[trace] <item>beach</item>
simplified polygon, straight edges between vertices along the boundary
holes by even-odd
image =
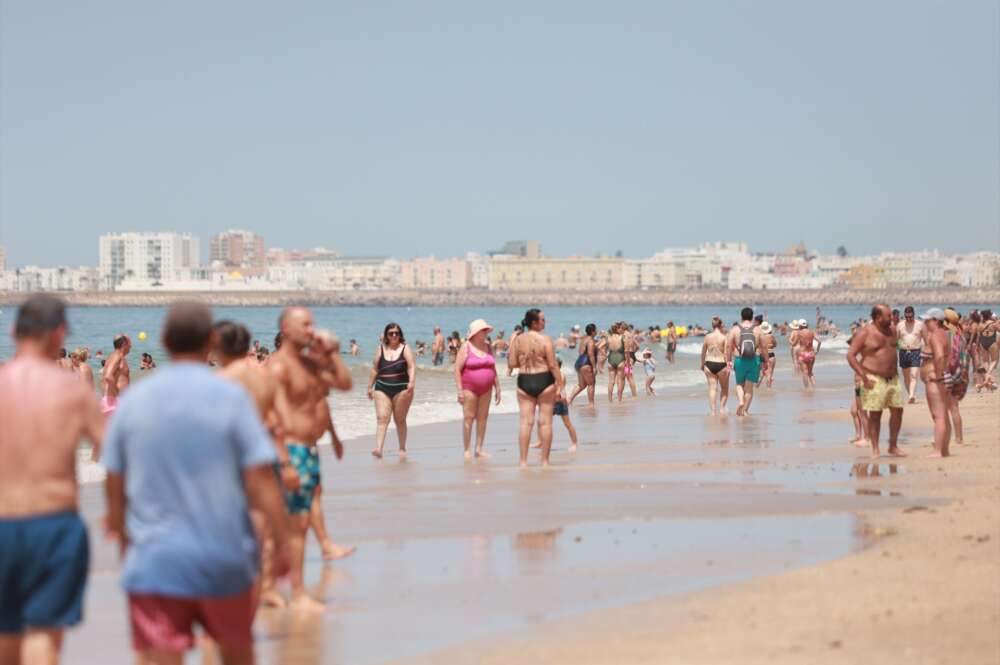
[[[331,608],[320,615],[298,616],[282,610],[261,610],[256,629],[261,663],[508,662],[596,663],[855,662],[893,662],[903,653],[907,662],[996,662],[997,589],[999,578],[997,397],[971,393],[964,402],[968,444],[948,460],[925,460],[931,429],[925,403],[907,406],[901,440],[909,458],[868,461],[867,451],[849,446],[850,374],[838,361],[818,368],[819,389],[808,395],[787,367],[778,374],[774,390],[760,393],[750,418],[708,418],[703,385],[677,385],[653,399],[636,399],[609,406],[600,389],[596,413],[578,401],[571,414],[580,435],[580,451],[570,456],[562,424],[556,421],[553,469],[516,469],[516,416],[499,413],[491,419],[486,445],[493,459],[463,463],[458,422],[439,422],[411,428],[408,460],[396,460],[394,434],[390,431],[386,460],[377,464],[370,457],[371,436],[350,439],[342,463],[323,448],[323,506],[334,538],[360,547],[352,558],[324,567],[314,542],[307,551],[307,580]],[[85,625],[67,637],[66,663],[90,663],[95,649],[101,649],[101,663],[130,663],[124,598],[117,586],[117,557],[98,536],[103,503],[99,484],[82,490],[83,512],[91,526],[94,554]]]

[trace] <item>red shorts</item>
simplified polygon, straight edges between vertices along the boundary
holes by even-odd
[[[193,627],[196,622],[221,646],[235,648],[249,646],[252,642],[252,626],[255,606],[252,589],[240,595],[215,598],[179,598],[154,595],[129,594],[129,610],[134,649],[138,651],[155,650],[170,652],[184,652],[194,645]]]

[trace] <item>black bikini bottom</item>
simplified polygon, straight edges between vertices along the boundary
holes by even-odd
[[[712,374],[717,375],[726,367],[726,363],[718,361],[706,361],[705,364],[706,367]]]
[[[517,387],[527,394],[535,398],[539,397],[548,387],[555,384],[555,380],[552,372],[542,372],[544,373],[523,374],[519,374],[517,378]]]

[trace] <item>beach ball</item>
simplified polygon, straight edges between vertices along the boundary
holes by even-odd
[[[145,341],[147,338],[147,333],[144,331],[140,331],[138,334],[138,339],[141,341]]]
[[[687,329],[686,326],[677,326],[676,328],[676,332],[678,337],[685,337],[687,333]]]

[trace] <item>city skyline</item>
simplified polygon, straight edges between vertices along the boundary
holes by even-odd
[[[0,237],[11,265],[91,263],[95,236],[117,230],[173,230],[207,236],[209,228],[247,228],[288,247],[328,246],[356,255],[458,255],[478,237],[537,237],[552,255],[614,253],[636,256],[663,246],[690,246],[716,236],[741,239],[762,250],[778,251],[799,240],[826,253],[843,244],[853,254],[930,249],[953,252],[1000,247],[1000,108],[997,4],[886,1],[863,6],[779,1],[761,4],[636,2],[620,8],[589,2],[515,3],[498,9],[474,3],[436,2],[415,6],[304,2],[295,10],[252,4],[235,13],[223,5],[183,2],[151,7],[110,0],[97,5],[0,3]]]

